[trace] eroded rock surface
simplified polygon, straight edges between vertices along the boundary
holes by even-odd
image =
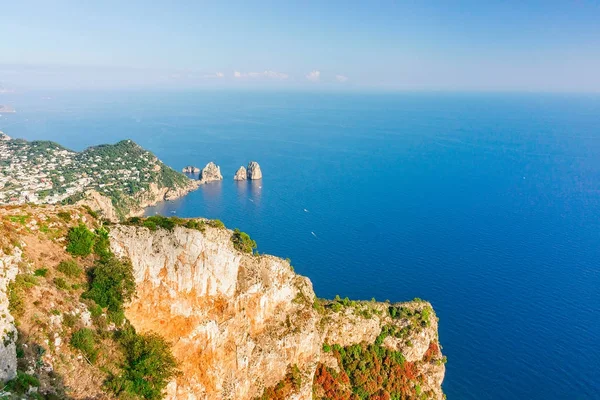
[[[129,257],[133,264],[137,287],[137,296],[127,308],[126,316],[139,331],[157,331],[173,344],[174,355],[180,360],[182,374],[168,386],[167,399],[251,399],[262,394],[264,389],[275,386],[284,378],[289,367],[297,366],[302,376],[302,385],[288,398],[309,400],[313,398],[313,379],[319,363],[338,369],[337,360],[324,350],[324,344],[347,346],[360,343],[374,343],[385,328],[395,333],[385,338],[383,345],[391,349],[401,351],[407,361],[413,363],[417,376],[422,376],[419,390],[430,393],[430,398],[441,399],[444,368],[439,351],[435,354],[436,362],[426,355],[432,343],[437,344],[437,320],[429,303],[418,301],[394,305],[372,302],[353,302],[337,308],[319,307],[310,280],[294,273],[288,262],[274,256],[258,256],[239,252],[232,246],[230,230],[208,227],[204,232],[178,227],[172,232],[127,226],[115,226],[111,231],[111,246],[115,254]],[[392,318],[389,311],[393,305],[411,317]],[[425,322],[423,309],[429,310]]]
[[[190,165],[187,166],[182,169],[182,171],[183,173],[196,174],[200,172],[200,169],[197,167]]]
[[[257,162],[253,161],[252,161],[248,164],[247,171],[247,179],[251,180],[255,180],[262,179],[262,172],[260,166]]]
[[[247,172],[245,167],[241,166],[240,167],[234,176],[234,180],[239,181],[248,179],[247,178]]]
[[[213,162],[209,162],[202,170],[200,174],[200,181],[204,183],[215,181],[222,180],[223,178],[221,174],[220,167]]]
[[[0,384],[16,377],[17,373],[17,361],[16,350],[17,330],[14,323],[14,319],[9,310],[8,286],[15,278],[18,272],[18,264],[21,260],[22,251],[17,247],[11,249],[12,254],[5,254],[4,250],[0,249]]]

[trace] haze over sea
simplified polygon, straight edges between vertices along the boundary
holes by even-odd
[[[138,92],[40,93],[0,95],[0,104],[10,102],[19,113],[0,117],[0,129],[12,137],[53,140],[73,149],[130,138],[159,156],[164,162],[178,170],[189,164],[201,167],[211,160],[220,165],[225,180],[205,186],[184,198],[150,209],[148,213],[221,219],[229,228],[240,227],[259,243],[259,251],[291,258],[296,271],[311,278],[318,296],[401,301],[419,297],[431,301],[440,319],[440,339],[448,359],[444,389],[450,399],[600,399],[600,219],[600,95],[558,94],[337,93],[222,91],[218,92]],[[236,183],[232,178],[237,168],[253,159],[262,164],[263,181]]]

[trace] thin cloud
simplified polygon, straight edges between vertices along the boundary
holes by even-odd
[[[306,78],[310,81],[316,82],[320,80],[320,76],[321,72],[318,70],[314,70],[312,71],[306,75]]]
[[[225,74],[221,72],[217,72],[215,73],[207,74],[203,75],[203,78],[208,79],[220,79],[225,77]]]
[[[258,79],[262,78],[278,80],[283,80],[288,79],[289,75],[285,73],[270,70],[266,70],[262,72],[246,72],[234,71],[234,78],[239,79]]]
[[[338,75],[335,77],[338,82],[343,83],[347,81],[348,81],[349,78],[347,76],[338,74]]]

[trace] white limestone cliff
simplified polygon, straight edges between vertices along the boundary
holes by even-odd
[[[16,377],[17,373],[17,361],[16,350],[17,330],[14,323],[14,319],[9,310],[8,286],[15,278],[18,273],[18,265],[21,260],[22,252],[18,247],[13,247],[10,254],[5,254],[3,249],[0,249],[0,383],[7,381]]]
[[[322,351],[324,343],[346,346],[363,342],[373,343],[386,325],[404,328],[408,320],[395,320],[388,313],[389,304],[364,302],[337,312],[329,310],[319,311],[313,306],[315,296],[310,279],[295,274],[287,261],[271,256],[258,256],[239,252],[232,246],[230,230],[207,227],[205,232],[178,227],[173,232],[126,226],[116,226],[111,229],[111,247],[114,253],[131,259],[137,286],[137,295],[126,310],[127,317],[139,331],[157,331],[173,344],[173,351],[180,364],[182,374],[169,385],[166,399],[251,399],[262,394],[263,388],[273,386],[283,379],[289,366],[297,365],[303,376],[301,389],[291,398],[312,400],[312,382],[318,362],[335,366],[336,360]],[[385,346],[402,352],[407,361],[417,361],[419,373],[426,374],[421,389],[431,391],[436,399],[442,399],[441,383],[444,375],[444,363],[421,362],[431,342],[437,340],[437,320],[431,309],[430,324],[412,331],[402,340],[388,336],[384,342]],[[401,303],[409,308],[420,310],[431,305],[425,302]],[[372,311],[368,317],[359,312],[363,307]]]

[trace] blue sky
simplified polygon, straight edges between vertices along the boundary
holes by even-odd
[[[0,81],[4,86],[29,87],[208,87],[233,86],[327,88],[367,88],[393,90],[513,90],[536,91],[600,91],[600,2],[596,1],[364,1],[176,1],[168,2],[128,1],[32,1],[23,0],[2,3],[0,32]]]

